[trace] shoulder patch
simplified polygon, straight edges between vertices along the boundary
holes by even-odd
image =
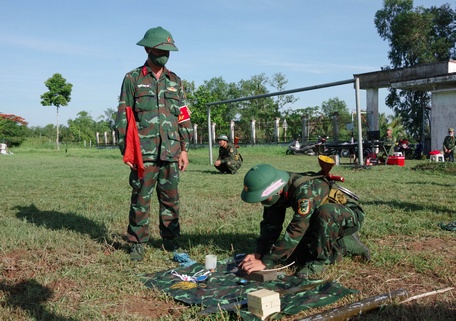
[[[298,214],[302,215],[303,216],[307,215],[310,211],[310,200],[308,199],[300,199],[298,202],[297,211],[298,209]]]
[[[233,153],[234,152],[233,148],[230,148],[230,153]]]

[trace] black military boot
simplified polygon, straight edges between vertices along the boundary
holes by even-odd
[[[163,239],[163,246],[166,251],[171,252],[177,251],[180,247],[179,243],[174,239]]]

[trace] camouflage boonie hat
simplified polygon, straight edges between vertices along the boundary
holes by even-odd
[[[454,128],[448,128],[448,132],[454,132]]]
[[[228,143],[229,140],[227,136],[225,135],[221,135],[217,137],[217,141],[222,140],[227,141]]]
[[[173,38],[170,32],[166,30],[161,27],[155,27],[157,28],[152,28],[147,31],[144,36],[136,45],[162,50],[169,51],[178,51],[178,48],[175,46]]]
[[[244,178],[244,187],[241,193],[241,199],[248,203],[254,203],[263,201],[274,195],[283,187],[288,183],[289,175],[286,171],[279,170],[268,164],[259,164],[250,169],[246,174]]]

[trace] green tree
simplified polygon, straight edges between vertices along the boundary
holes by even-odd
[[[62,106],[67,106],[71,99],[72,84],[66,82],[66,79],[62,77],[62,75],[56,72],[52,77],[46,80],[45,85],[49,91],[41,95],[41,104],[44,106],[56,106],[56,141],[57,149],[59,149],[59,108]]]
[[[26,128],[27,123],[22,117],[11,114],[6,114],[0,113],[0,142],[5,141],[8,146],[20,146],[25,139],[27,134],[27,126]]]
[[[454,10],[447,4],[437,7],[433,6],[429,9],[422,7],[413,8],[413,0],[385,0],[383,9],[376,12],[375,17],[375,24],[380,37],[389,42],[390,48],[388,55],[391,65],[384,69],[407,67],[422,64],[448,60],[455,57],[456,29],[455,19],[456,15]],[[390,88],[385,103],[394,111],[395,115],[400,116],[403,124],[409,134],[423,140],[425,135],[425,128],[429,128],[429,114],[430,94],[426,92],[412,91],[402,91]]]
[[[68,120],[68,129],[70,134],[67,138],[67,142],[77,142],[81,143],[83,142],[87,143],[96,141],[96,133],[99,132],[102,138],[105,132],[109,132],[109,138],[112,130],[108,121],[103,120],[103,119],[97,122],[93,118],[87,111],[80,111],[74,120]]]
[[[274,104],[277,112],[281,111],[287,104],[293,104],[298,101],[298,98],[295,98],[293,94],[288,94],[286,95],[281,95],[275,96],[274,100]],[[277,73],[272,76],[272,78],[269,82],[270,85],[278,92],[284,91],[286,90],[285,86],[288,82],[284,74],[280,73]]]
[[[192,123],[199,125],[203,133],[207,133],[207,104],[213,102],[221,101],[235,98],[239,98],[239,91],[234,83],[226,83],[222,77],[215,77],[203,83],[203,84],[196,89],[193,83],[183,82],[186,89],[187,99],[191,112],[191,117]],[[211,121],[216,123],[219,131],[228,131],[230,122],[237,115],[237,109],[235,104],[222,104],[220,105],[211,106]]]
[[[95,122],[90,114],[86,111],[82,111],[77,114],[77,117],[73,120],[68,120],[68,127],[71,134],[70,141],[79,142],[95,140],[96,136],[95,126]]]
[[[334,118],[337,123],[338,131],[337,139],[340,137],[344,137],[348,138],[351,132],[346,129],[346,124],[351,122],[351,116],[348,108],[345,102],[336,97],[323,102],[321,108],[322,112],[326,119],[322,124],[323,135],[329,135],[330,133],[334,133]]]
[[[113,108],[108,108],[108,109],[104,111],[104,115],[100,116],[99,119],[104,122],[106,122],[107,126],[112,130],[114,130],[115,125],[115,121],[117,113],[117,110]]]
[[[272,120],[276,117],[280,116],[272,98],[270,96],[265,98],[261,98],[243,101],[238,103],[240,115],[244,120],[249,121],[253,119],[257,120],[257,122],[267,122]],[[266,94],[270,93],[267,86],[269,81],[265,74],[253,75],[249,80],[239,80],[238,87],[240,91],[241,97],[248,97]]]
[[[282,118],[286,120],[288,125],[287,136],[288,138],[297,139],[301,141],[302,131],[302,124],[304,116],[307,120],[307,123],[309,132],[309,136],[316,136],[316,120],[321,118],[322,114],[319,106],[313,106],[315,107],[310,107],[294,109],[288,109],[283,111]]]

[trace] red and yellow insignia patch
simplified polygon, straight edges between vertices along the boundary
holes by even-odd
[[[190,111],[186,105],[181,107],[180,108],[180,113],[178,117],[178,123],[181,123],[190,120]]]
[[[303,215],[303,216],[308,214],[310,211],[311,206],[310,205],[310,200],[308,199],[300,199],[298,202],[297,211],[298,209],[298,214]]]

